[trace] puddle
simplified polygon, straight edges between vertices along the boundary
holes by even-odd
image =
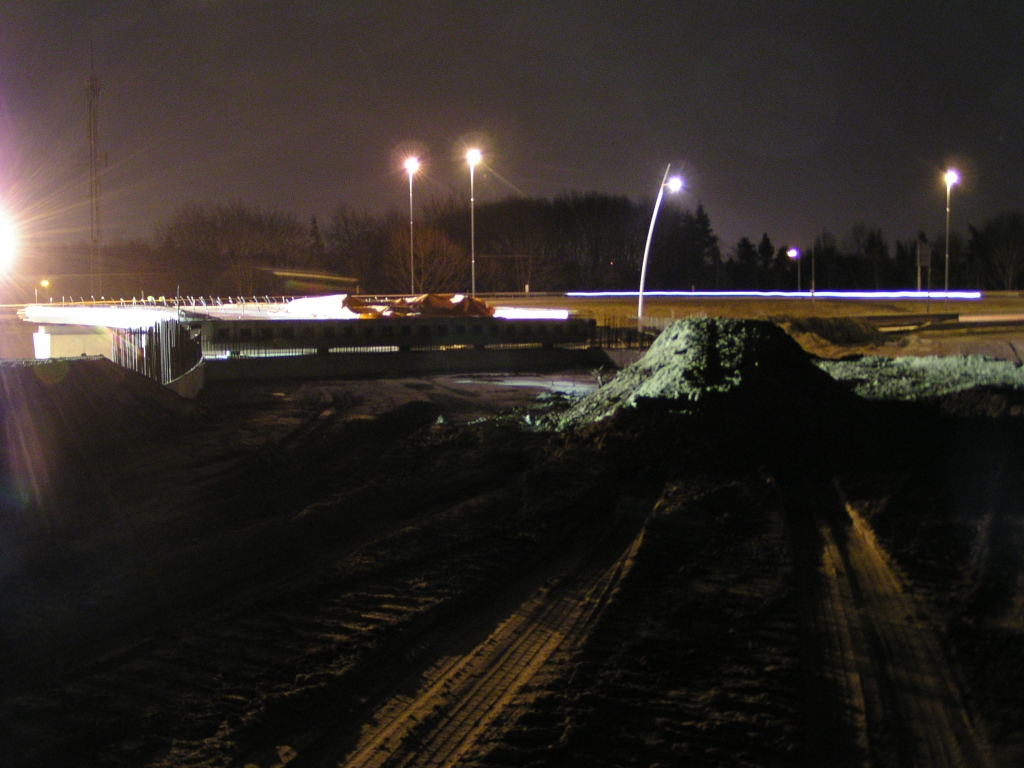
[[[583,396],[594,392],[597,388],[596,376],[588,375],[577,378],[563,376],[521,375],[511,376],[468,376],[455,379],[454,383],[461,385],[482,385],[537,389],[559,394],[571,396]]]

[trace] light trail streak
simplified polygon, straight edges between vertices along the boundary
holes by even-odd
[[[493,317],[501,319],[550,320],[566,320],[569,316],[569,311],[565,309],[539,309],[508,307],[496,307],[494,312]]]
[[[813,293],[805,291],[650,291],[644,290],[645,297],[690,298],[750,298],[821,299],[888,299],[939,300],[947,298],[961,300],[979,300],[983,297],[981,291],[934,291],[930,292],[909,290],[903,291],[839,291],[817,290]],[[638,296],[638,291],[602,291],[600,292],[568,292],[564,295],[568,298],[634,298]]]

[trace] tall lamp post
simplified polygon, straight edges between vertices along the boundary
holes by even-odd
[[[949,248],[950,226],[950,204],[951,190],[952,186],[958,183],[960,179],[959,174],[954,169],[950,169],[945,172],[944,177],[947,192],[946,201],[945,244],[945,294],[948,300],[949,284]]]
[[[677,176],[669,179],[670,163],[666,169],[655,203],[643,256],[638,296],[638,307],[637,311],[638,329],[642,328],[644,289],[650,248],[656,219],[661,203],[665,189],[667,188],[674,193],[682,189],[683,185],[683,180]]]
[[[791,248],[786,251],[788,257],[795,261],[797,272],[797,293],[800,293],[801,289],[800,251],[796,248]]]
[[[470,201],[471,213],[471,295],[475,296],[476,292],[475,275],[475,205],[474,182],[474,170],[476,165],[481,161],[482,157],[480,150],[475,148],[467,151],[466,155],[466,159],[469,166],[470,174],[471,197]]]
[[[409,179],[410,243],[410,294],[416,294],[415,283],[414,249],[413,208],[413,175],[418,171],[420,164],[417,157],[410,157],[406,159],[404,166],[408,174]]]

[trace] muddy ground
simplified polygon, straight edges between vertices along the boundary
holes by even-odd
[[[599,375],[585,370],[540,377],[440,377],[373,382],[311,382],[213,386],[188,406],[99,364],[94,371],[6,390],[7,404],[30,388],[43,402],[63,402],[62,384],[89,396],[99,423],[76,412],[17,423],[7,407],[0,607],[0,764],[15,766],[319,766],[332,765],[620,766],[1019,765],[1024,759],[1024,561],[1024,432],[1009,409],[979,409],[964,395],[922,403],[873,403],[839,395],[820,423],[808,408],[714,410],[694,416],[656,407],[561,431],[546,430],[573,394],[593,388]],[[981,399],[1012,399],[1012,393],[986,391]]]

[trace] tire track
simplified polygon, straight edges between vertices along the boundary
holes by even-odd
[[[973,726],[940,643],[915,599],[908,593],[868,525],[844,499],[839,485],[805,482],[802,487],[789,487],[784,493],[801,592],[802,611],[807,628],[807,686],[806,697],[809,759],[812,764],[918,766],[931,768],[982,767],[991,765],[987,745]]]
[[[805,684],[804,701],[808,765],[869,766],[869,751],[866,689],[873,693],[872,679],[862,677],[860,660],[867,657],[866,643],[843,567],[841,552],[830,527],[824,524],[818,512],[823,502],[821,485],[804,484],[799,486],[781,485],[797,578],[802,622],[806,629],[803,654]]]
[[[837,490],[849,521],[850,536],[844,553],[855,581],[862,612],[865,616],[873,651],[872,661],[880,678],[886,681],[891,705],[887,714],[895,711],[901,718],[908,741],[907,747],[914,765],[941,767],[948,766],[987,766],[991,764],[988,747],[973,725],[961,697],[958,683],[946,659],[940,643],[917,602],[908,592],[877,541],[869,525],[842,496],[842,490],[836,485]]]
[[[130,748],[139,750],[128,764],[144,764],[151,749],[143,741],[166,743],[165,728],[179,732],[166,764],[187,763],[196,749],[220,749],[207,743],[220,719],[236,730],[253,717],[265,718],[264,707],[309,706],[301,697],[316,694],[317,685],[339,685],[335,680],[355,665],[381,664],[376,646],[389,647],[446,612],[468,592],[493,589],[485,583],[501,579],[532,545],[515,535],[517,523],[505,516],[501,494],[475,499],[457,508],[427,513],[413,524],[366,543],[339,564],[338,570],[296,579],[294,583],[256,591],[243,602],[120,653],[65,684],[0,699],[0,764],[10,748],[13,764],[70,764],[104,752],[136,734],[149,734]],[[453,539],[430,535],[434,529],[459,532]],[[492,514],[480,514],[472,505],[483,500]],[[34,734],[61,734],[43,741]],[[431,548],[421,547],[423,537],[434,542]]]
[[[609,567],[605,558],[595,563],[593,542],[587,547],[577,547],[556,583],[543,587],[499,625],[486,640],[462,656],[446,658],[426,674],[427,681],[413,697],[395,697],[368,720],[375,725],[365,729],[355,749],[339,764],[349,766],[451,766],[467,752],[522,689],[556,653],[560,654],[580,643],[627,571],[643,536],[641,532],[623,550],[621,545],[616,547],[617,560]],[[323,747],[309,750],[293,766],[339,765],[338,756]],[[622,536],[622,526],[615,532]]]

